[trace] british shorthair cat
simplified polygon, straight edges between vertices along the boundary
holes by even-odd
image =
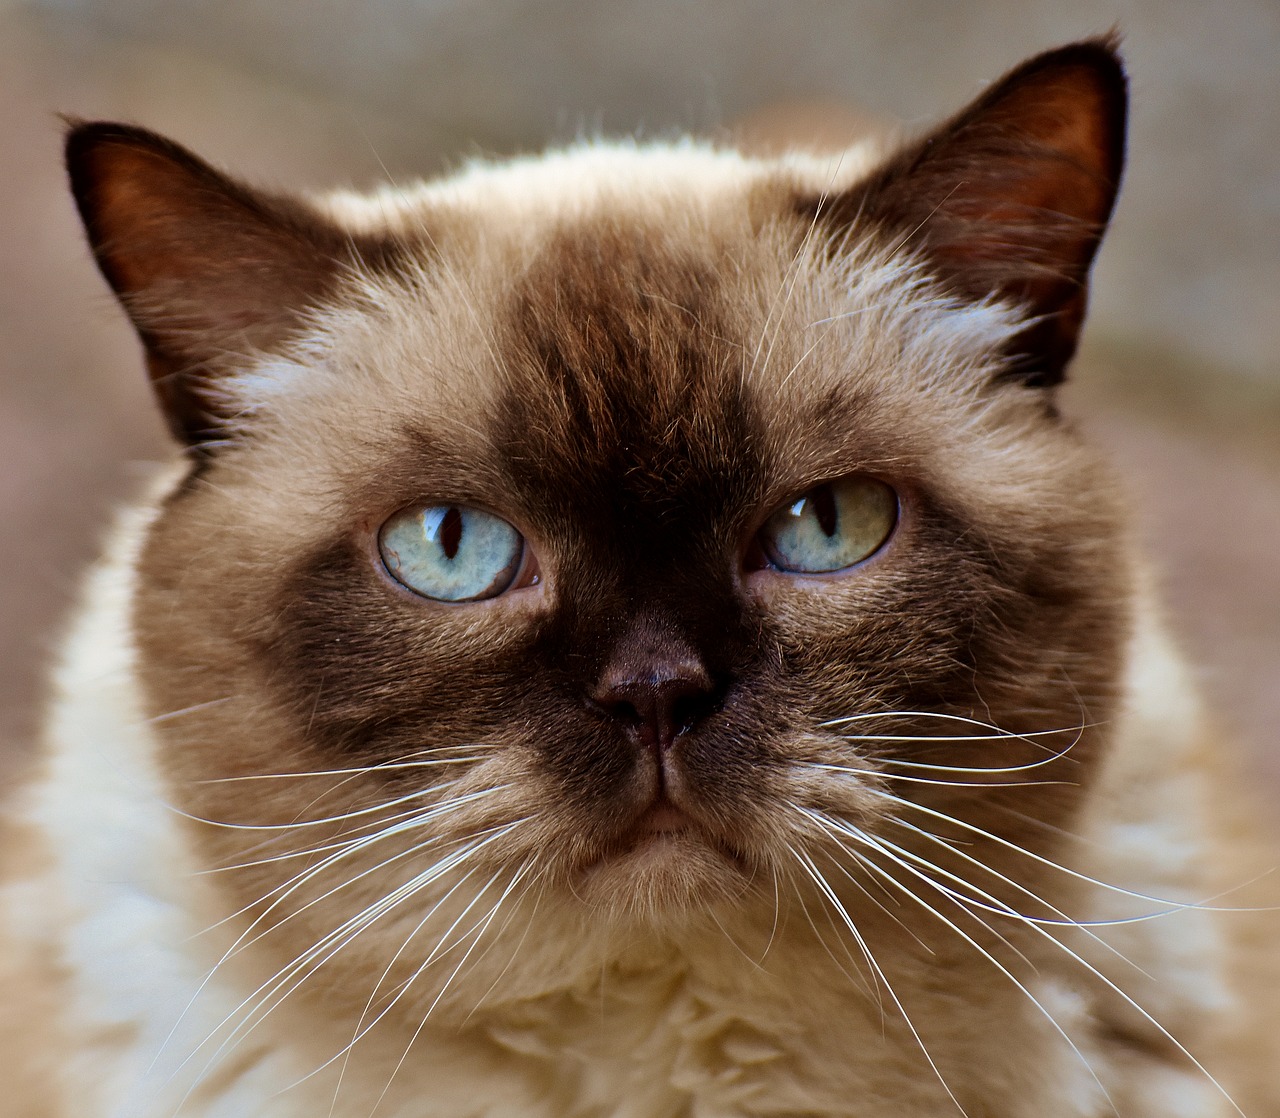
[[[71,184],[98,264],[132,321],[180,454],[120,522],[85,594],[56,682],[41,770],[9,823],[0,981],[6,1116],[705,1118],[716,1116],[1155,1118],[1280,1115],[1276,921],[1230,763],[1165,635],[1112,473],[1059,410],[1056,394],[1078,342],[1091,264],[1116,199],[1125,148],[1126,82],[1113,42],[1097,39],[1033,57],[936,130],[902,146],[764,160],[701,144],[585,144],[408,188],[291,198],[246,187],[159,135],[121,124],[76,124],[66,142]]]

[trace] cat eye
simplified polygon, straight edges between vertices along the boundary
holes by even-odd
[[[894,490],[885,483],[871,477],[852,477],[819,485],[777,511],[766,521],[758,536],[759,546],[767,563],[777,570],[792,573],[826,573],[846,569],[872,556],[883,546],[895,527],[898,516],[898,499]]]
[[[386,521],[379,532],[378,543],[384,565],[393,578],[412,591],[430,599],[447,602],[465,602],[495,597],[518,584],[530,585],[538,580],[524,538],[510,523],[490,513],[461,505],[437,505],[401,510]]]

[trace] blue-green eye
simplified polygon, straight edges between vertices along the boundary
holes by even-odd
[[[844,570],[873,555],[889,537],[897,521],[898,501],[894,490],[884,483],[870,477],[854,477],[819,485],[773,514],[761,529],[759,543],[770,564],[780,571],[796,573],[820,573]]]
[[[526,541],[507,521],[481,510],[458,505],[438,505],[400,511],[385,522],[379,534],[379,549],[387,570],[400,584],[430,599],[449,602],[461,602],[494,597],[512,586],[523,565]]]

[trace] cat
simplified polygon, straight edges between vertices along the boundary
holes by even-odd
[[[1162,623],[1117,482],[1058,405],[1085,311],[1089,270],[1116,198],[1125,150],[1126,76],[1112,39],[1078,42],[1027,60],[935,131],[895,147],[873,139],[837,157],[751,158],[716,145],[588,142],[535,158],[471,165],[437,184],[293,198],[245,187],[163,137],[130,125],[74,123],[66,139],[70,181],[96,260],[140,335],[156,396],[181,450],[120,522],[84,596],[56,681],[41,769],[7,825],[2,963],[6,1115],[664,1118],[718,1115],[1069,1118],[1280,1114],[1272,1076],[1280,1025],[1268,859],[1222,739],[1205,719]]]

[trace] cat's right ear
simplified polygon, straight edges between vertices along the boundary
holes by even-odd
[[[72,123],[66,142],[66,160],[73,193],[99,267],[129,315],[143,343],[153,386],[174,435],[196,450],[223,436],[227,405],[218,390],[217,380],[244,355],[271,350],[299,329],[306,311],[322,302],[346,269],[378,248],[357,241],[304,203],[256,191],[232,180],[174,142],[149,131],[119,123]]]

